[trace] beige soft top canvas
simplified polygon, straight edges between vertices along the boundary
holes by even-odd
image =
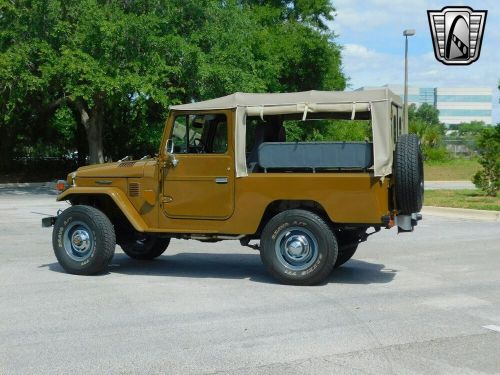
[[[235,159],[236,177],[242,177],[247,176],[245,149],[246,127],[246,116],[259,116],[263,118],[267,115],[302,114],[302,118],[306,120],[309,113],[315,113],[342,112],[351,114],[351,119],[356,119],[356,113],[365,112],[371,112],[374,152],[374,176],[383,177],[392,173],[393,152],[394,148],[393,135],[408,133],[402,124],[392,128],[391,122],[395,116],[394,124],[401,124],[401,111],[402,105],[399,97],[387,89],[372,90],[343,92],[331,91],[313,91],[290,93],[236,93],[226,96],[210,100],[187,104],[171,106],[171,110],[180,111],[195,111],[232,109],[236,110],[235,148],[236,152]]]

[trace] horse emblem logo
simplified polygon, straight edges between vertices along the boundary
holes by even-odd
[[[434,49],[436,59],[446,65],[468,65],[474,62],[479,58],[484,30],[487,14],[487,10],[474,10],[469,7],[445,7],[440,10],[427,10]]]

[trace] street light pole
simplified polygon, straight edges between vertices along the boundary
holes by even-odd
[[[404,90],[404,106],[403,110],[404,114],[404,125],[407,132],[408,130],[408,75],[408,36],[412,36],[415,35],[415,29],[407,29],[402,33],[405,37],[405,67]]]

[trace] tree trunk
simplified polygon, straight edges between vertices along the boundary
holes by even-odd
[[[88,144],[89,144],[89,158],[90,164],[102,163],[104,162],[103,145],[103,112],[102,103],[96,104],[91,112],[91,116],[89,120],[88,127],[86,127]]]
[[[89,154],[89,164],[96,164],[104,162],[103,143],[103,122],[104,124],[103,102],[102,98],[98,95],[94,99],[94,105],[92,109],[89,109],[87,105],[83,100],[78,99],[74,102],[80,114],[80,120],[85,129],[87,137]]]
[[[88,156],[88,142],[86,138],[86,131],[83,125],[79,122],[78,123],[78,124],[75,135],[76,139],[76,145],[78,154],[77,163],[78,167],[87,165],[86,158],[87,154]]]
[[[13,135],[11,130],[7,128],[7,129],[3,128],[0,124],[0,130],[2,135],[0,138],[0,172],[3,173],[10,172],[12,169],[12,165],[13,165],[12,161],[14,157],[13,152],[14,143],[13,140]]]

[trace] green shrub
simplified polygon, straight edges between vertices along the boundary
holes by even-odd
[[[500,124],[493,128],[486,128],[479,134],[477,142],[480,156],[479,162],[483,168],[475,174],[472,180],[476,187],[480,189],[490,196],[495,197],[500,189]]]
[[[444,146],[436,147],[435,147],[424,145],[422,148],[422,150],[425,161],[430,162],[445,162],[449,160],[450,160],[450,155],[449,153]]]

